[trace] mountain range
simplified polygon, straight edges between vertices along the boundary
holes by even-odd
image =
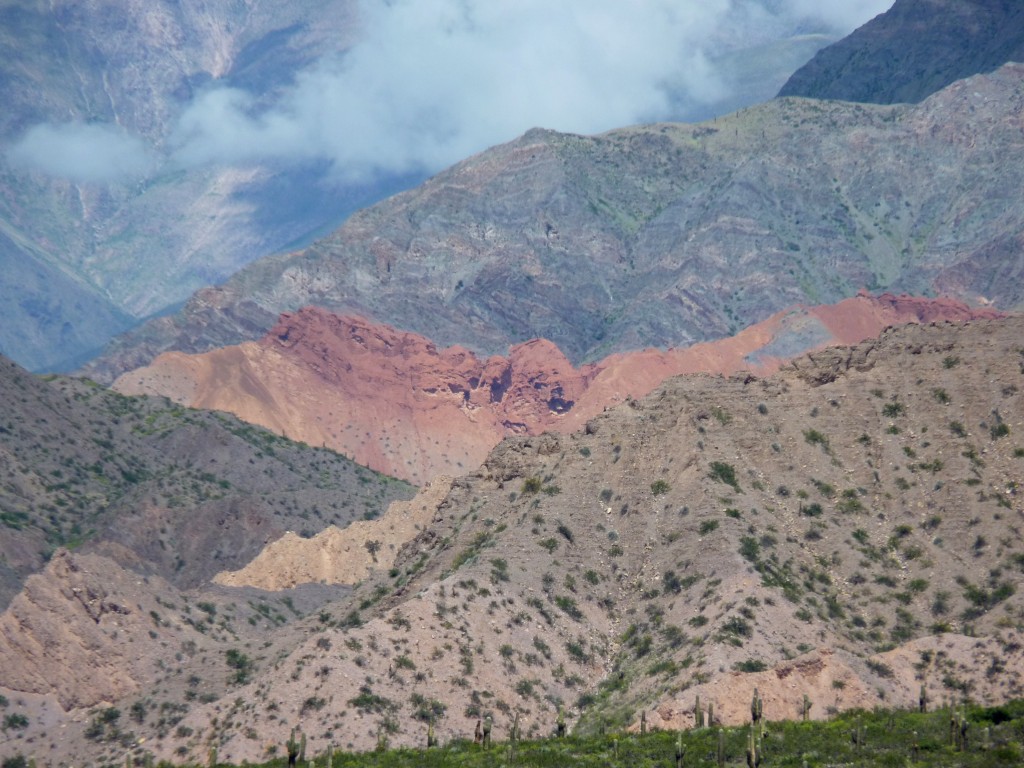
[[[784,89],[808,89],[698,123],[651,123],[587,136],[536,128],[359,212],[315,242],[311,233],[377,187],[323,195],[324,166],[197,167],[132,177],[148,160],[133,140],[173,141],[172,115],[229,85],[263,94],[249,105],[256,115],[354,38],[355,5],[154,3],[125,14],[103,1],[0,8],[0,37],[11,50],[56,49],[58,64],[27,56],[0,64],[13,107],[0,118],[5,142],[70,114],[72,134],[121,153],[79,152],[70,160],[125,162],[124,176],[57,182],[9,152],[0,165],[0,263],[11,266],[0,294],[13,306],[0,349],[66,360],[203,284],[182,306],[129,331],[79,370],[93,378],[33,374],[0,356],[0,756],[52,764],[251,762],[281,757],[292,729],[304,732],[310,753],[424,744],[429,723],[444,742],[465,738],[488,716],[497,737],[549,735],[561,716],[576,734],[693,727],[699,702],[714,707],[713,725],[746,723],[757,690],[768,718],[828,717],[840,710],[892,706],[1024,698],[1024,561],[1017,518],[1024,513],[1024,333],[1020,189],[1024,65],[1012,63],[1019,10],[996,0],[904,0],[798,72]],[[864,104],[818,98],[836,82],[855,87]],[[138,251],[187,254],[161,275]]]
[[[348,1],[275,3],[208,1],[132,3],[13,0],[0,7],[0,90],[6,99],[0,130],[0,263],[6,277],[0,287],[6,322],[0,328],[0,352],[33,370],[67,370],[91,358],[108,339],[151,316],[172,310],[199,288],[220,282],[254,259],[303,245],[337,227],[352,211],[419,182],[439,165],[387,167],[387,158],[372,158],[380,170],[338,168],[330,157],[302,152],[275,154],[273,145],[258,152],[250,135],[206,135],[207,130],[227,126],[227,112],[256,121],[294,113],[293,100],[309,80],[345,65],[379,9]],[[761,26],[707,44],[720,52],[715,72],[743,83],[732,87],[740,104],[768,98],[795,67],[836,36],[819,26],[799,30]],[[245,146],[255,153],[241,158],[228,155]],[[386,57],[373,75],[385,77]],[[391,123],[379,125],[377,133],[396,129]],[[399,17],[408,9],[388,6]],[[317,111],[321,123],[331,116]]]
[[[628,128],[589,138],[538,130],[458,164],[417,187],[355,214],[339,230],[306,249],[257,261],[220,286],[198,292],[178,314],[155,320],[126,335],[83,371],[103,382],[147,363],[161,351],[198,352],[261,337],[283,313],[310,304],[416,332],[444,346],[458,343],[481,355],[502,354],[511,345],[537,336],[553,341],[574,364],[646,346],[678,346],[729,335],[793,304],[834,303],[865,289],[945,296],[1010,309],[1021,306],[1021,210],[1014,192],[1022,176],[1020,115],[1024,66],[1009,64],[994,73],[956,82],[917,105],[877,106],[803,99],[778,99],[699,125],[665,124]]]
[[[0,664],[15,685],[41,759],[88,754],[109,761],[129,744],[136,757],[201,760],[211,745],[230,763],[278,754],[292,726],[304,729],[312,751],[371,748],[382,731],[393,744],[420,744],[430,718],[443,739],[470,736],[475,720],[489,713],[503,735],[517,713],[524,736],[551,732],[560,705],[578,732],[631,726],[688,727],[697,694],[722,723],[741,723],[757,686],[768,718],[794,717],[806,692],[815,718],[850,707],[913,706],[923,683],[934,701],[966,695],[992,702],[1021,695],[1019,532],[1012,519],[1020,511],[1022,330],[1019,316],[954,324],[905,325],[856,346],[830,348],[799,359],[769,377],[692,375],[673,378],[649,395],[596,415],[578,432],[508,438],[476,469],[412,502],[419,523],[399,535],[387,515],[347,544],[370,549],[381,561],[348,594],[322,594],[312,603],[257,590],[250,577],[217,577],[233,585],[182,592],[152,576],[144,582],[100,555],[58,552],[0,617]],[[262,563],[315,562],[330,539],[282,541]],[[110,700],[132,717],[106,715]],[[62,726],[60,739],[43,736],[56,723]],[[90,659],[110,659],[94,674]],[[181,649],[173,665],[165,663],[170,649]]]

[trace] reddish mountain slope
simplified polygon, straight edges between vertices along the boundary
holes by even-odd
[[[644,396],[671,375],[700,372],[726,374],[742,370],[766,375],[797,355],[835,344],[852,344],[873,336],[889,325],[996,316],[994,311],[972,309],[955,301],[861,295],[833,305],[785,310],[727,339],[667,351],[649,350],[618,354],[577,370],[554,344],[541,338],[511,347],[508,356],[481,360],[462,347],[439,348],[422,336],[309,307],[283,317],[264,339],[193,356],[173,351],[160,356],[151,365],[122,375],[113,386],[124,394],[161,394],[187,406],[227,411],[298,440],[339,450],[371,468],[421,484],[440,474],[460,474],[477,466],[505,435],[575,430],[610,404]]]

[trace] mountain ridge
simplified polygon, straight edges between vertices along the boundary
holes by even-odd
[[[459,345],[441,349],[420,335],[309,307],[284,316],[262,340],[192,356],[166,352],[150,366],[124,374],[111,386],[124,394],[163,395],[184,406],[225,411],[308,444],[328,446],[375,470],[421,485],[438,474],[459,475],[479,465],[501,438],[510,434],[538,434],[546,430],[571,433],[607,407],[646,395],[670,376],[685,373],[771,373],[790,358],[832,344],[852,344],[876,335],[888,326],[908,322],[958,321],[999,316],[994,310],[974,309],[953,301],[862,294],[834,305],[788,308],[730,338],[664,351],[650,349],[618,354],[575,368],[554,343],[539,339],[512,346],[506,355],[480,359]]]
[[[1000,0],[897,0],[891,9],[868,22],[843,39],[823,48],[807,63],[793,74],[779,92],[779,97],[794,96],[885,104],[919,101],[959,79],[996,70],[1007,62],[1024,62],[1024,12],[1017,3]]]
[[[698,125],[661,124],[584,137],[537,130],[458,164],[416,188],[354,215],[341,229],[308,249],[257,261],[219,287],[198,292],[178,315],[159,319],[122,338],[83,371],[103,382],[147,363],[162,350],[197,352],[260,337],[282,313],[310,304],[407,328],[445,346],[458,343],[486,357],[533,336],[551,339],[575,365],[629,349],[676,346],[721,337],[795,303],[833,303],[863,288],[952,297],[1011,310],[1022,303],[1018,243],[1022,213],[1007,192],[1024,173],[1017,165],[1024,66],[1008,65],[992,74],[960,81],[915,106],[875,106],[801,99],[781,99]]]

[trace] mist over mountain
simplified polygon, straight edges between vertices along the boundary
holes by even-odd
[[[1020,112],[1024,91],[1024,68],[1010,64],[994,73],[957,82],[916,106],[875,106],[804,99],[778,99],[700,124],[655,124],[584,136],[539,130],[469,158],[413,189],[355,214],[336,232],[303,250],[257,261],[219,287],[199,292],[176,314],[153,322],[121,338],[85,370],[104,382],[146,363],[163,350],[197,352],[261,337],[284,313],[309,304],[414,331],[443,346],[459,343],[481,354],[503,354],[512,345],[538,336],[553,341],[574,364],[645,346],[677,346],[727,336],[792,304],[833,303],[865,289],[951,297],[1010,310],[1024,302],[1020,240],[1024,214],[1014,190],[1024,176]]]
[[[770,97],[790,73],[813,53],[888,4],[877,1],[853,11],[837,2],[672,3],[656,0],[628,8],[609,2],[549,7],[534,3],[357,3],[352,0],[279,4],[199,3],[34,2],[19,0],[0,8],[0,85],[6,97],[0,128],[0,265],[10,278],[0,350],[32,369],[73,366],[117,332],[224,279],[255,258],[302,245],[335,228],[353,211],[418,182],[449,164],[538,125],[589,133],[643,120],[701,118]]]

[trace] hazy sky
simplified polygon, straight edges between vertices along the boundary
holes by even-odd
[[[263,161],[329,160],[338,176],[355,182],[383,173],[432,172],[536,126],[571,132],[592,133],[639,122],[700,117],[717,104],[729,103],[741,86],[726,66],[727,54],[769,47],[810,32],[842,36],[892,5],[890,0],[502,0],[371,0],[361,3],[361,41],[344,54],[324,59],[300,75],[269,107],[256,108],[254,94],[214,85],[185,108],[160,153],[119,128],[75,123],[35,126],[7,153],[11,162],[80,181],[104,182],[144,174],[161,165],[248,164]]]

